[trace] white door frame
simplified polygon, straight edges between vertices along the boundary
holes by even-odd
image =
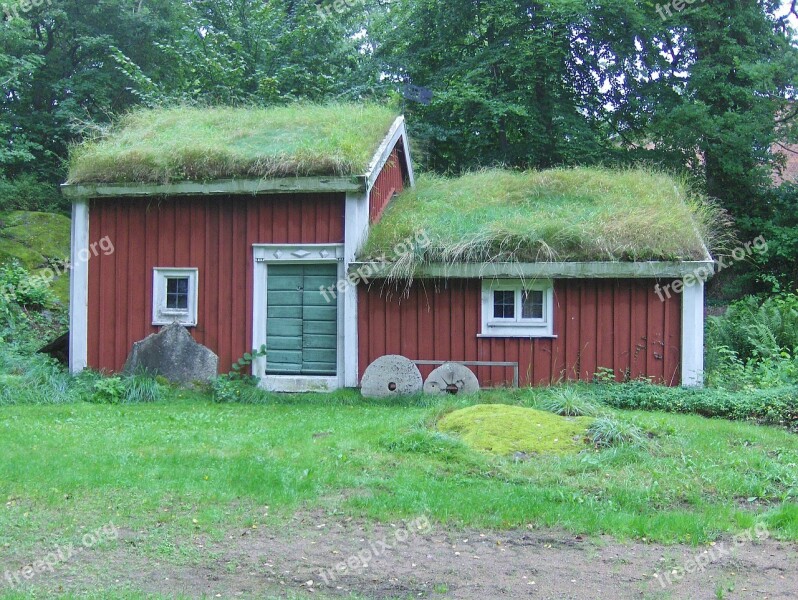
[[[253,290],[253,347],[257,349],[262,345],[267,343],[267,297],[268,265],[273,264],[337,264],[338,282],[345,280],[344,244],[253,244],[254,267]],[[252,374],[260,378],[260,386],[270,391],[289,392],[330,391],[344,386],[345,358],[344,354],[346,333],[344,325],[345,296],[335,289],[330,294],[337,298],[337,367],[335,376],[275,375],[266,375],[266,357],[260,357],[253,361]]]

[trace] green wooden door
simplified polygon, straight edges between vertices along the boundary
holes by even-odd
[[[282,375],[315,375],[328,376],[335,375],[337,370],[337,300],[328,293],[326,300],[319,289],[334,287],[337,281],[337,264],[323,265],[269,265],[267,273],[267,338],[266,373]]]

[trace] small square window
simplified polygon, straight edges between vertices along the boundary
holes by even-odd
[[[498,290],[494,292],[494,304],[493,317],[496,319],[514,319],[515,313],[515,293],[512,291]]]
[[[524,290],[522,293],[522,319],[543,319],[544,315],[544,299],[542,290]]]
[[[542,281],[502,280],[484,280],[482,300],[482,329],[481,336],[492,337],[555,337],[553,333],[553,316],[554,292],[553,283],[549,280]]]
[[[187,311],[189,303],[189,277],[167,277],[166,282],[166,309]]]
[[[195,326],[197,322],[198,269],[155,268],[153,272],[153,325],[166,325],[175,322],[188,326]]]

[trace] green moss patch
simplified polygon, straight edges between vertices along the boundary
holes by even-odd
[[[60,263],[70,257],[70,219],[63,215],[50,213],[21,211],[0,213],[0,264],[16,259],[24,267],[30,271],[35,272],[46,267],[53,262]],[[64,275],[56,278],[52,286],[61,302],[67,303],[69,293],[68,276]]]
[[[103,137],[75,147],[70,156],[68,183],[72,184],[91,183],[167,183],[177,181],[206,181],[222,179],[301,176],[362,175],[396,117],[395,111],[376,105],[339,104],[327,105],[298,104],[264,109],[223,107],[211,108],[177,108],[135,111],[125,116]]]
[[[499,404],[481,404],[454,411],[444,416],[438,423],[438,429],[443,432],[457,435],[470,446],[478,450],[504,455],[519,452],[530,454],[564,454],[578,452],[586,447],[585,441],[587,430],[593,419],[588,417],[562,417],[546,412],[528,408]]]

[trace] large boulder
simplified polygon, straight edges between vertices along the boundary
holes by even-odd
[[[194,341],[187,329],[178,323],[171,323],[156,334],[152,334],[143,340],[134,343],[124,368],[125,373],[145,371],[154,375],[159,375],[173,382],[185,385],[208,381],[216,377],[218,373],[218,356],[206,347]]]

